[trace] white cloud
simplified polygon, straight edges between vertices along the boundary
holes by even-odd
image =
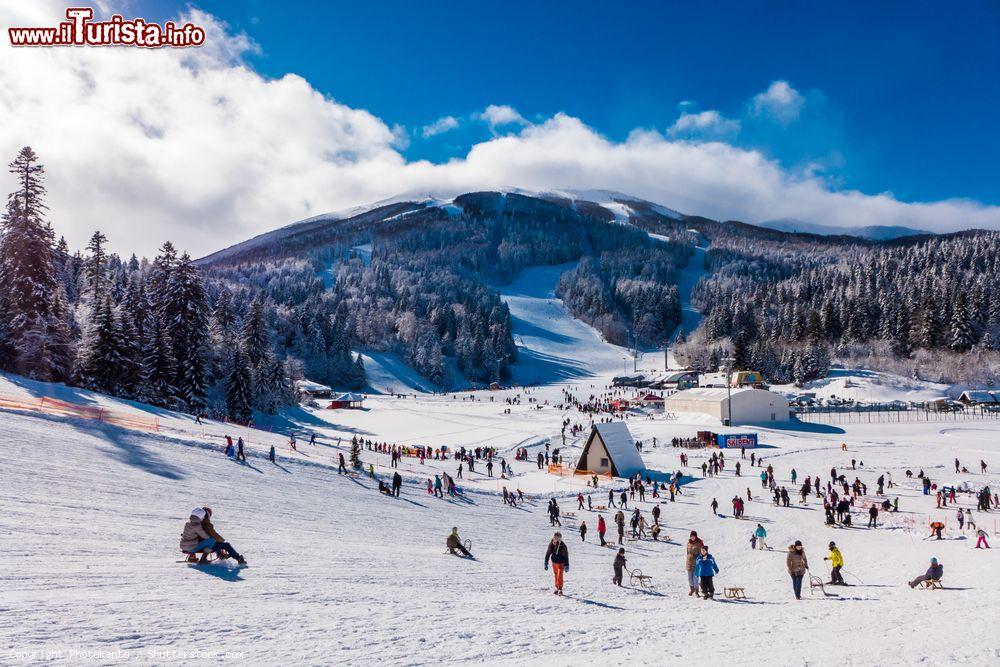
[[[253,47],[248,40],[228,33],[209,15],[195,14],[195,20],[209,26],[213,48],[187,51],[94,48],[14,49],[0,38],[0,159],[11,160],[20,146],[31,144],[46,164],[51,223],[76,247],[81,247],[95,228],[107,233],[116,251],[150,253],[168,238],[198,256],[303,217],[382,199],[406,191],[459,191],[506,186],[537,188],[603,188],[625,191],[683,211],[721,219],[759,220],[792,218],[833,225],[899,224],[938,231],[975,227],[1000,228],[1000,208],[962,200],[908,204],[890,195],[835,191],[820,177],[807,172],[790,173],[758,152],[720,142],[682,142],[649,130],[634,130],[625,141],[610,141],[576,118],[561,113],[534,125],[508,107],[491,107],[486,122],[523,125],[518,131],[474,145],[465,157],[439,164],[406,160],[398,150],[401,129],[319,93],[298,75],[264,79],[241,62],[238,55]],[[64,5],[0,2],[0,24],[15,25],[53,25],[63,13]],[[0,172],[0,195],[14,188],[13,178]]]
[[[447,132],[458,127],[460,123],[458,119],[453,116],[445,116],[438,119],[432,123],[422,128],[422,137],[429,138]]]
[[[485,110],[476,115],[478,118],[487,122],[493,131],[500,127],[510,125],[528,125],[529,123],[516,109],[508,105],[489,105]]]
[[[738,134],[740,129],[740,121],[733,119],[728,119],[714,109],[695,113],[682,113],[667,132],[671,137],[715,140],[731,138]]]
[[[806,101],[804,97],[786,81],[779,80],[771,83],[767,90],[754,96],[750,102],[750,110],[753,115],[770,118],[784,124],[787,124],[798,119]]]

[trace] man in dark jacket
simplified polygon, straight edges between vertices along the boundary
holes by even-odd
[[[932,580],[939,581],[943,578],[943,565],[940,565],[937,558],[931,558],[929,567],[924,575],[919,576],[912,581],[908,582],[910,587],[914,588],[921,583]]]
[[[402,483],[402,479],[398,472],[394,472],[393,477],[392,485],[393,495],[399,498]]]
[[[563,595],[564,572],[568,572],[569,568],[568,548],[562,540],[562,533],[556,532],[549,544],[545,555],[544,568],[548,570],[550,559],[553,567],[555,589],[554,593],[558,595]]]

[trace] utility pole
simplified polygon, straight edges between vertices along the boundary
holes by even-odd
[[[732,418],[731,387],[731,375],[735,359],[731,357],[725,357],[723,362],[726,373],[727,400],[728,416],[728,426],[732,426],[733,422]]]

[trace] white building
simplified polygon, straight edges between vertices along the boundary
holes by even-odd
[[[787,421],[790,417],[789,407],[784,396],[769,391],[752,388],[732,388],[731,392],[732,410],[732,423],[750,423],[780,421]],[[702,413],[723,421],[730,416],[730,399],[725,388],[707,388],[701,387],[681,391],[665,398],[664,410],[675,413]]]
[[[593,473],[608,474],[617,477],[632,477],[636,474],[643,472],[646,468],[628,428],[624,422],[612,422],[594,425],[576,467],[578,472],[588,471]]]

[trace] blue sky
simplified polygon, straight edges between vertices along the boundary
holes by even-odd
[[[966,197],[990,204],[1000,204],[1000,130],[1000,3],[880,2],[868,3],[717,2],[709,12],[697,3],[633,2],[412,2],[408,1],[287,3],[255,1],[243,2],[201,2],[196,5],[249,35],[261,49],[248,60],[265,76],[299,73],[317,89],[350,107],[367,109],[387,123],[405,127],[410,138],[404,156],[438,161],[464,155],[471,145],[492,135],[488,124],[474,119],[487,105],[510,105],[531,121],[563,110],[613,140],[622,140],[637,127],[667,132],[681,114],[717,110],[722,117],[739,121],[739,130],[719,137],[736,146],[757,148],[789,169],[819,171],[835,186],[872,193],[891,191],[904,202]],[[775,81],[785,81],[808,101],[799,117],[788,123],[754,122],[749,100]],[[159,1],[135,8],[155,17],[174,16],[184,5]],[[458,128],[426,138],[421,129],[448,115],[458,120]]]
[[[10,156],[30,144],[46,163],[52,224],[77,248],[98,228],[108,234],[116,251],[150,253],[166,239],[203,254],[297,220],[398,196],[441,196],[511,186],[538,190],[593,189],[621,191],[689,214],[755,223],[784,218],[840,227],[899,225],[936,232],[981,228],[1000,230],[1000,0],[962,3],[952,10],[939,2],[818,3],[713,2],[709,13],[692,3],[496,2],[409,1],[297,3],[203,0],[197,6],[169,0],[103,0],[101,10],[148,19],[193,21],[206,28],[206,44],[196,49],[16,48],[0,38],[0,154]],[[0,0],[0,27],[54,25],[65,15],[65,0]],[[0,173],[0,193],[12,186]]]

